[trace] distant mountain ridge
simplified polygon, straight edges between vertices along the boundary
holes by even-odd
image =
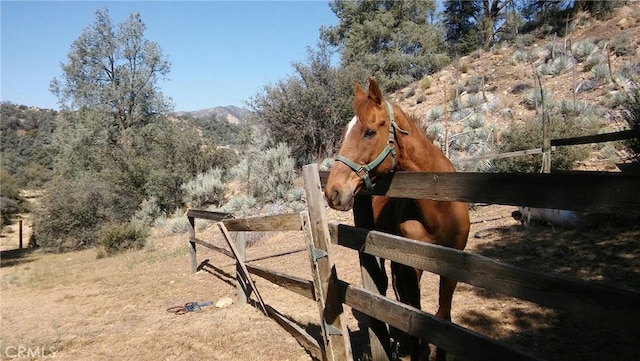
[[[243,123],[249,115],[250,111],[246,109],[231,105],[226,106],[219,106],[217,107],[192,111],[182,111],[174,112],[173,115],[178,116],[188,116],[199,119],[205,118],[209,118],[214,116],[219,119],[226,119],[229,123],[238,125]]]

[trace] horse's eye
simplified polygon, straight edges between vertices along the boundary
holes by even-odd
[[[367,128],[364,134],[365,139],[366,138],[371,138],[375,136],[376,135],[376,131],[370,128]]]

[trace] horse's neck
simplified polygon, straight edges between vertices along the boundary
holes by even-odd
[[[398,145],[397,170],[410,171],[423,171],[425,172],[432,171],[436,172],[441,171],[453,171],[454,169],[451,163],[429,138],[410,121],[405,119],[402,123],[403,129],[410,129],[408,135],[399,134],[395,137]]]

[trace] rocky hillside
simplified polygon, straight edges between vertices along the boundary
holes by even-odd
[[[489,51],[477,51],[460,59],[453,65],[406,87],[392,96],[406,111],[422,118],[429,134],[442,143],[446,128],[450,138],[460,134],[483,130],[482,137],[491,138],[490,143],[499,143],[501,134],[513,124],[540,117],[539,106],[539,83],[543,89],[546,107],[554,107],[563,111],[579,112],[580,116],[596,118],[601,132],[624,129],[627,125],[620,115],[620,104],[623,99],[623,94],[633,86],[631,79],[640,75],[640,3],[634,3],[619,9],[610,17],[600,20],[590,18],[587,14],[581,14],[568,24],[567,36],[561,38],[551,33],[543,38],[528,34],[521,34],[519,43],[514,46],[496,46]],[[475,148],[468,151],[452,154],[452,158],[482,155],[496,150]],[[625,153],[618,150],[616,154],[596,155],[606,158],[625,159]]]
[[[189,116],[198,119],[214,117],[218,119],[226,119],[229,123],[237,125],[242,124],[248,116],[250,112],[246,109],[231,105],[228,106],[221,106],[193,111],[181,111],[173,113],[176,116]]]

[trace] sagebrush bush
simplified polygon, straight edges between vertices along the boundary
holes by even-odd
[[[140,224],[132,223],[122,223],[110,222],[103,225],[98,232],[96,244],[99,246],[104,255],[109,256],[128,250],[139,250],[144,247],[148,233],[148,228]],[[102,256],[100,252],[98,256]]]
[[[561,55],[557,57],[551,62],[552,73],[556,75],[560,74],[570,69],[575,63],[575,59],[570,56],[566,55]]]
[[[584,71],[588,71],[592,69],[596,66],[604,62],[604,56],[599,52],[594,52],[588,56],[584,64]]]
[[[146,225],[151,225],[162,213],[160,208],[158,205],[156,197],[153,196],[144,200],[140,205],[132,218],[132,222],[141,224]]]
[[[542,106],[543,100],[545,108],[551,107],[552,93],[548,88],[542,88],[542,92],[538,89],[530,89],[524,92],[522,96],[522,101],[527,109],[534,110]]]
[[[250,195],[243,194],[232,197],[221,209],[225,212],[233,213],[237,216],[243,216],[249,214],[251,209],[255,207],[257,203],[256,199]]]
[[[176,209],[171,215],[167,216],[162,216],[158,218],[154,221],[154,226],[159,227],[164,229],[167,234],[180,234],[184,233],[188,231],[190,226],[188,219],[185,214],[181,209]]]
[[[183,199],[184,203],[191,203],[192,207],[201,207],[208,204],[219,205],[224,201],[224,197],[226,190],[226,184],[223,178],[223,170],[216,168],[212,168],[208,172],[199,174],[193,179],[187,183],[183,184],[181,188],[184,190],[185,194]]]
[[[605,63],[600,63],[592,68],[591,70],[592,78],[598,83],[605,83],[609,81],[610,79],[610,74],[608,65]]]
[[[431,87],[432,83],[432,80],[430,76],[425,76],[419,81],[419,85],[422,90],[425,90]]]
[[[573,55],[576,60],[580,62],[584,61],[593,53],[598,49],[595,43],[589,40],[582,40],[584,41],[579,41],[572,44],[571,49]]]

